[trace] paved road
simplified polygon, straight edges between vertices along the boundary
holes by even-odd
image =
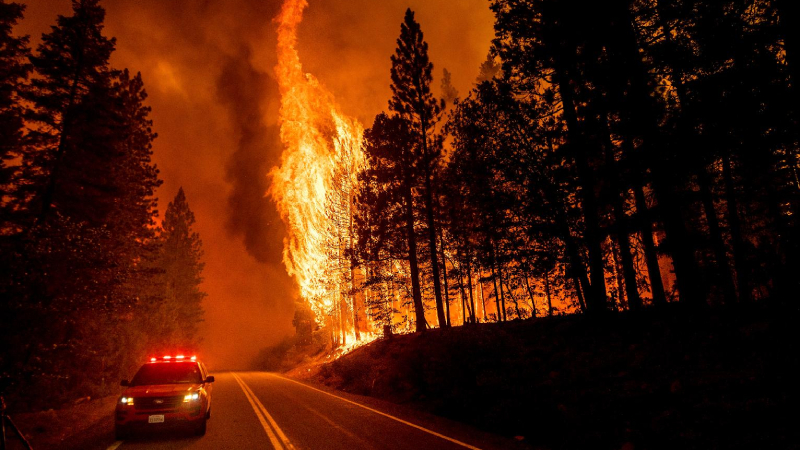
[[[304,384],[275,374],[259,372],[216,373],[212,413],[206,436],[201,438],[192,436],[146,435],[123,442],[115,442],[108,450],[151,449],[268,449],[291,450],[340,449],[356,450],[361,449],[488,449],[516,447],[516,443],[483,433],[459,424],[422,414],[415,413],[401,407],[372,399],[339,393]]]

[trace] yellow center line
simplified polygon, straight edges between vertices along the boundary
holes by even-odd
[[[123,444],[123,441],[115,441],[112,445],[107,448],[107,450],[115,450]]]
[[[280,450],[281,446],[279,441],[273,432],[262,413],[257,406],[243,381],[235,374],[231,373],[231,374],[240,386],[249,402],[267,435],[274,449]]]
[[[482,450],[476,447],[449,437],[415,424],[409,422],[391,415],[355,402],[305,384],[276,374],[272,374],[275,376],[307,388],[335,398],[388,418],[398,422],[417,429],[466,448],[473,450]]]
[[[294,447],[269,413],[251,389],[238,374],[231,372],[233,376],[240,385],[259,419],[263,427],[267,433],[273,446],[277,450],[281,448],[287,450],[294,450]]]

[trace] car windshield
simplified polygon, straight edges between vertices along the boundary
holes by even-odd
[[[146,385],[169,384],[192,383],[202,383],[202,378],[201,373],[197,364],[193,362],[172,362],[168,363],[154,363],[146,364],[140,368],[132,380],[131,385]]]

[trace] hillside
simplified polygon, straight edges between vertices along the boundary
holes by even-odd
[[[797,308],[763,305],[689,312],[680,308],[613,315],[594,319],[580,316],[548,318],[499,324],[482,324],[394,337],[375,342],[322,367],[312,378],[336,389],[393,401],[522,440],[534,448],[626,448],[797,448],[798,430],[792,419],[796,405],[792,390],[798,367],[798,348],[796,336]]]

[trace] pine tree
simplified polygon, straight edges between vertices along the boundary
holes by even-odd
[[[164,299],[155,308],[157,313],[153,315],[153,325],[161,345],[173,344],[176,348],[189,349],[198,344],[197,327],[202,320],[203,310],[201,304],[206,295],[200,288],[204,265],[202,261],[203,251],[199,234],[194,231],[195,217],[189,206],[184,192],[181,187],[174,199],[166,208],[160,238],[160,252],[155,265],[161,272],[159,285]]]
[[[0,226],[3,234],[10,232],[8,220],[11,209],[9,202],[15,179],[18,175],[18,164],[8,165],[22,154],[22,142],[26,107],[20,102],[20,94],[24,89],[32,68],[27,59],[29,52],[27,36],[15,36],[12,32],[13,27],[22,19],[25,6],[17,3],[7,3],[3,0],[0,3],[0,218]]]
[[[161,183],[151,159],[153,134],[142,78],[111,69],[108,63],[115,41],[102,35],[104,11],[95,0],[73,1],[73,16],[60,16],[50,34],[46,34],[31,61],[36,73],[23,96],[33,108],[26,117],[30,125],[23,154],[23,167],[15,186],[16,208],[25,213],[14,237],[13,256],[16,264],[2,288],[9,300],[10,318],[22,319],[5,330],[13,337],[8,346],[16,348],[7,360],[24,369],[15,376],[35,385],[52,376],[63,377],[88,368],[92,372],[83,385],[64,385],[63,395],[95,395],[103,379],[116,378],[125,358],[139,358],[135,345],[130,345],[138,332],[135,312],[149,293],[153,272],[146,262],[153,258],[155,190]],[[125,340],[127,352],[121,352]]]
[[[0,295],[3,299],[0,303],[0,316],[4,317],[0,323],[0,328],[8,328],[6,321],[13,320],[11,313],[16,302],[11,300],[18,296],[20,286],[15,282],[15,272],[18,268],[18,240],[15,235],[19,233],[20,229],[11,195],[19,181],[19,166],[14,160],[20,157],[22,152],[25,108],[20,101],[20,95],[30,74],[31,68],[27,61],[28,50],[28,38],[15,36],[12,29],[23,16],[25,6],[15,3],[10,3],[0,0]]]
[[[82,202],[76,198],[82,190],[71,177],[82,174],[87,157],[102,157],[91,149],[102,144],[113,119],[98,110],[106,107],[100,103],[109,101],[113,75],[108,62],[116,41],[102,34],[105,12],[97,0],[73,0],[73,16],[59,16],[51,32],[44,35],[35,55],[30,59],[38,75],[31,82],[32,89],[28,97],[35,108],[29,119],[35,124],[30,133],[31,146],[24,161],[31,203],[29,207],[42,222],[47,219],[53,206],[67,216],[71,215],[70,206],[79,206]],[[90,179],[93,174],[84,174]]]
[[[483,82],[492,80],[501,73],[501,67],[495,60],[494,55],[489,54],[486,59],[481,65],[479,70],[479,74],[476,80],[476,84],[479,84]]]
[[[408,260],[411,280],[411,296],[415,312],[416,331],[424,331],[427,325],[421,294],[417,241],[416,223],[413,193],[416,163],[413,151],[413,134],[408,128],[408,123],[400,118],[379,114],[371,128],[365,131],[365,152],[368,160],[367,169],[361,175],[361,191],[358,196],[357,233],[360,237],[359,248],[363,249],[365,260],[379,262],[386,258],[397,260]]]
[[[452,105],[458,98],[458,91],[452,83],[452,76],[450,72],[445,68],[443,72],[441,84],[441,98],[444,105],[447,106]]]
[[[127,71],[114,71],[108,63],[115,41],[102,35],[105,12],[95,0],[74,0],[72,17],[60,16],[51,33],[44,35],[36,55],[30,58],[37,73],[27,97],[35,106],[30,118],[33,125],[29,134],[31,145],[27,148],[23,162],[28,214],[37,221],[33,233],[53,232],[52,240],[65,239],[70,234],[96,238],[98,263],[86,265],[85,282],[104,287],[105,291],[101,296],[109,309],[129,308],[138,296],[135,289],[137,273],[141,272],[138,262],[143,259],[153,238],[153,219],[155,215],[155,190],[160,184],[157,170],[151,161],[152,143],[156,136],[151,130],[150,109],[144,103],[147,97],[140,75],[131,77]],[[86,298],[84,302],[98,301],[97,296]],[[55,226],[48,225],[49,220],[55,221]]]
[[[423,202],[427,232],[427,241],[433,281],[437,315],[440,327],[446,327],[447,322],[443,303],[437,247],[437,225],[435,219],[433,181],[441,153],[442,139],[434,130],[442,109],[431,92],[432,72],[433,66],[428,57],[428,45],[424,40],[420,25],[414,18],[414,13],[408,8],[397,42],[398,46],[395,53],[392,57],[391,84],[393,95],[389,103],[390,110],[409,123],[409,127],[415,138],[413,143],[418,162],[417,169],[422,179],[423,189]]]

